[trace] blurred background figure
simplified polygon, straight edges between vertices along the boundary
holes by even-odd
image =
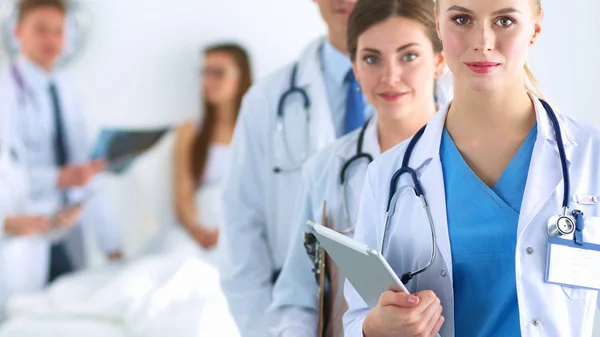
[[[166,229],[166,233],[157,236],[155,246],[150,248],[150,252],[181,252],[186,246],[199,253],[208,254],[207,258],[212,265],[217,263],[217,249],[221,220],[220,192],[223,179],[229,168],[229,148],[242,98],[252,83],[252,72],[249,56],[244,48],[236,44],[221,44],[207,47],[203,54],[203,67],[201,73],[202,92],[204,112],[200,125],[192,121],[183,122],[176,130],[173,163],[174,210],[178,224]]]
[[[63,50],[65,39],[67,5],[61,0],[21,0],[18,7],[18,21],[14,32],[20,46],[20,55],[10,65],[5,75],[10,77],[9,83],[13,88],[14,109],[6,113],[10,115],[11,127],[19,141],[24,147],[24,164],[27,169],[30,189],[28,213],[49,217],[53,217],[60,212],[68,212],[71,218],[70,226],[52,231],[35,249],[40,251],[39,259],[31,260],[30,279],[37,284],[37,291],[47,282],[51,282],[60,276],[81,268],[86,264],[83,238],[84,226],[77,226],[79,212],[82,206],[88,218],[84,223],[87,228],[93,229],[109,259],[118,260],[122,257],[120,243],[110,208],[98,188],[91,185],[94,176],[102,170],[104,165],[101,161],[90,161],[88,157],[90,151],[87,146],[86,121],[75,90],[64,76],[54,68]]]

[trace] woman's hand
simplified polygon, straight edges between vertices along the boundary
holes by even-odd
[[[75,205],[77,206],[72,206],[65,208],[58,212],[54,220],[55,225],[60,228],[66,229],[75,226],[78,222],[81,209],[81,205]]]
[[[431,291],[423,291],[412,295],[387,291],[380,298],[377,306],[370,311],[365,320],[363,326],[363,332],[365,337],[435,337],[441,328],[444,321],[442,314],[442,308],[439,298]]]
[[[219,236],[219,228],[211,228],[199,225],[191,226],[190,233],[194,240],[204,248],[212,248],[217,244]]]

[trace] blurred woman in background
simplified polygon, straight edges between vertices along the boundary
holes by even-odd
[[[205,48],[202,76],[204,116],[200,127],[193,121],[186,122],[179,126],[176,132],[174,160],[174,209],[179,228],[171,228],[167,236],[158,239],[162,241],[159,251],[182,251],[182,243],[189,241],[184,236],[191,237],[197,245],[193,247],[185,246],[196,251],[199,246],[209,262],[216,263],[215,256],[219,233],[218,226],[222,223],[219,197],[222,180],[229,167],[229,148],[242,98],[252,83],[252,76],[250,60],[244,48],[235,44],[220,44]]]

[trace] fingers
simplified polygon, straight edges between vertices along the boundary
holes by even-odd
[[[89,167],[91,170],[93,174],[95,174],[105,170],[105,169],[107,165],[105,160],[98,159],[90,162],[89,163]]]
[[[427,291],[422,291],[415,294],[419,299],[419,304],[420,302],[419,308],[416,308],[415,313],[419,315],[422,315],[426,309],[427,310],[432,304],[440,305],[440,299],[436,296],[434,292],[429,290],[425,290]]]
[[[381,306],[396,306],[404,308],[410,308],[418,306],[420,301],[419,297],[409,294],[401,292],[397,293],[392,291],[385,291],[381,296],[379,302]]]
[[[445,321],[445,319],[444,317],[440,315],[436,324],[431,332],[430,336],[433,337],[434,337],[438,334],[441,329],[442,326]]]
[[[441,316],[443,308],[438,301],[433,303],[423,312],[422,316],[424,322],[426,322],[422,331],[427,332],[427,337],[433,331]]]

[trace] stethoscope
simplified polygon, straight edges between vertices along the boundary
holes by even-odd
[[[303,162],[307,159],[309,146],[309,135],[310,115],[309,109],[311,105],[310,99],[306,90],[298,86],[297,85],[296,80],[298,68],[298,64],[296,63],[292,70],[290,81],[290,87],[280,97],[277,108],[276,125],[276,134],[281,140],[283,142],[285,155],[286,155],[292,164],[290,167],[284,167],[280,164],[276,164],[272,171],[276,174],[286,172],[291,172],[299,170],[302,166]],[[304,152],[301,152],[298,160],[296,162],[294,159],[286,137],[286,132],[284,124],[284,107],[287,99],[295,94],[300,95],[303,100],[303,104],[305,111],[306,125],[304,138],[305,142]]]
[[[428,263],[423,267],[414,271],[404,273],[401,278],[402,283],[406,284],[415,276],[429,269],[435,260],[436,254],[436,238],[434,222],[429,206],[422,187],[418,178],[416,171],[408,166],[410,158],[416,144],[423,134],[427,126],[423,126],[413,137],[409,143],[403,158],[401,168],[395,172],[391,179],[390,188],[380,249],[380,253],[383,254],[385,247],[387,231],[391,218],[394,213],[397,201],[400,195],[407,189],[412,189],[415,194],[421,201],[422,205],[426,212],[428,218],[431,234],[432,249],[430,258]],[[583,229],[583,221],[577,221],[576,223],[568,213],[569,207],[570,180],[563,140],[559,123],[555,113],[548,103],[543,100],[540,100],[552,123],[557,142],[563,176],[564,192],[562,206],[563,210],[562,214],[555,215],[550,218],[547,223],[547,233],[551,236],[567,236],[573,233],[577,228],[576,239],[577,243],[577,236],[581,237],[581,232]],[[414,186],[408,185],[402,186],[399,190],[397,185],[400,177],[405,173],[410,175]],[[577,219],[581,219],[583,214],[580,210],[574,210],[571,215]]]
[[[27,104],[27,100],[31,101],[33,105],[36,104],[35,98],[33,92],[29,90],[21,73],[15,63],[11,63],[10,67],[12,77],[17,86],[18,96],[18,102],[21,107],[23,107]]]
[[[350,215],[346,190],[346,185],[347,186],[345,177],[348,169],[352,164],[358,161],[363,159],[367,161],[367,165],[373,161],[373,156],[367,152],[363,152],[364,138],[367,129],[371,121],[372,117],[369,117],[361,129],[357,143],[356,153],[344,163],[340,172],[340,183],[342,191],[342,205],[345,218],[347,225],[347,229],[337,231],[343,234],[347,234],[352,233],[354,229],[351,223],[351,219]]]

